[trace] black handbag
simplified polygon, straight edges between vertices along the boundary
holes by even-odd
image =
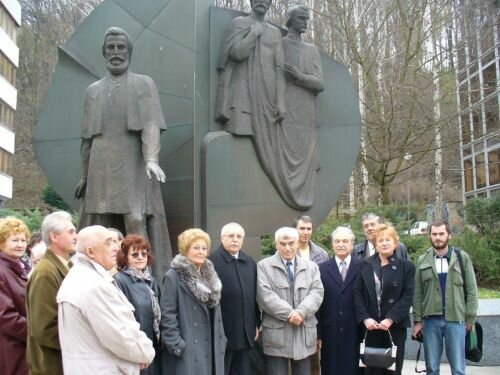
[[[366,339],[368,331],[365,332],[364,338],[360,346],[360,356],[359,367],[378,368],[384,369],[395,370],[396,362],[397,347],[394,343],[391,334],[389,330],[387,330],[390,340],[391,346],[387,348],[373,347],[366,346]]]
[[[482,359],[483,337],[483,331],[482,327],[479,322],[476,321],[475,323],[467,333],[465,341],[465,356],[467,360],[474,362],[478,362]]]

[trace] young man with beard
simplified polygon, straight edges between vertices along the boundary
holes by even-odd
[[[448,223],[441,221],[430,224],[430,238],[432,245],[418,260],[416,266],[416,276],[414,302],[413,308],[414,318],[413,337],[423,333],[423,337],[427,374],[440,375],[440,361],[443,349],[443,339],[446,346],[446,354],[453,375],[465,375],[465,334],[475,322],[477,313],[478,299],[476,280],[471,260],[467,253],[450,245],[451,233]],[[462,274],[457,252],[461,255],[465,275]]]

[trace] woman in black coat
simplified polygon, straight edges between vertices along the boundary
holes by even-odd
[[[375,347],[390,347],[389,335],[386,331],[390,330],[394,343],[397,347],[396,368],[395,372],[383,369],[365,368],[365,375],[393,374],[400,375],[403,363],[407,327],[410,327],[409,311],[412,304],[415,284],[415,267],[412,262],[398,257],[395,250],[399,242],[399,238],[393,226],[386,224],[381,224],[376,234],[375,245],[377,252],[366,260],[361,267],[354,292],[357,321],[363,323],[367,331],[366,346]]]
[[[150,273],[148,266],[151,265],[154,259],[151,253],[149,242],[143,237],[139,235],[127,235],[121,243],[121,249],[117,255],[117,267],[119,271],[114,277],[119,287],[135,309],[134,315],[142,330],[153,343],[156,354],[155,358],[151,364],[140,372],[141,375],[162,375],[161,360],[161,352],[160,329],[161,314],[159,302],[160,296],[160,289],[155,279]]]

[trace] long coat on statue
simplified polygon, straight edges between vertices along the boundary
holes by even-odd
[[[344,282],[342,278],[338,266],[334,257],[319,265],[324,291],[324,297],[323,302],[317,314],[318,320],[318,339],[322,340],[321,361],[321,369],[323,374],[355,375],[359,373],[359,356],[360,328],[356,320],[353,289],[362,261],[352,255],[350,263]]]

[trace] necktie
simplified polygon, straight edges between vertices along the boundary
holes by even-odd
[[[288,276],[291,282],[293,283],[294,279],[294,276],[292,268],[293,264],[292,262],[288,261],[287,260],[286,265]]]
[[[345,281],[346,276],[347,272],[347,265],[345,261],[341,261],[340,264],[340,273],[343,281]]]

